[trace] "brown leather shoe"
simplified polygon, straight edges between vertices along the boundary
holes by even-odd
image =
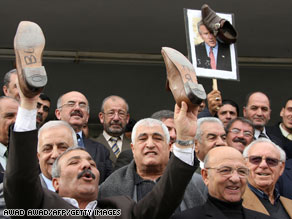
[[[202,85],[198,84],[195,71],[193,66],[185,56],[176,50],[168,47],[163,47],[161,51],[166,66],[167,74],[167,80],[166,89],[171,90],[175,100],[178,105],[181,106],[181,101],[186,101],[189,110],[195,106],[199,105],[206,98],[206,94],[204,89]]]
[[[202,20],[204,24],[210,32],[211,32],[222,42],[228,44],[235,43],[237,39],[237,33],[235,29],[230,22],[220,17],[206,4],[204,4],[201,9],[202,19]]]
[[[27,21],[23,21],[19,23],[14,40],[14,47],[16,58],[16,64],[18,75],[19,85],[21,90],[26,97],[33,97],[40,93],[43,89],[47,82],[47,77],[45,69],[42,65],[42,54],[44,47],[45,43],[45,39],[42,31],[40,27],[35,23]]]

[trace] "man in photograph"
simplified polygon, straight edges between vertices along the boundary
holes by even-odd
[[[197,25],[199,34],[203,41],[202,43],[196,45],[195,48],[196,53],[197,67],[217,70],[232,71],[231,67],[230,46],[222,43],[216,40],[216,38],[213,33],[210,32],[203,23],[202,21],[199,21]]]

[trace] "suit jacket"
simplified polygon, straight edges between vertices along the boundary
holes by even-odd
[[[86,150],[91,156],[96,163],[98,169],[100,173],[100,184],[111,174],[113,169],[112,162],[110,158],[110,153],[108,149],[102,144],[91,139],[87,138],[83,135],[83,142]]]
[[[117,159],[115,164],[114,169],[113,171],[117,171],[116,170],[129,164],[130,164],[133,159],[133,156],[132,149],[130,149],[122,151]]]
[[[102,198],[121,195],[126,195],[130,197],[134,200],[137,201],[135,185],[135,181],[136,165],[134,159],[129,165],[125,166],[114,172],[100,185],[99,190],[99,197]],[[207,189],[202,179],[201,175],[194,173],[187,187],[182,201],[180,206],[180,210],[185,210],[192,207],[199,206],[204,204],[207,198]]]
[[[115,155],[112,150],[112,149],[106,140],[102,132],[95,140],[106,146],[110,153],[110,158],[113,164],[114,166],[115,164],[117,159]],[[122,152],[126,150],[131,149],[131,145],[130,147],[131,142],[130,139],[126,138],[126,137],[124,134],[122,145],[122,149],[121,153]]]
[[[228,45],[223,44],[218,41],[217,40],[218,46],[218,51],[217,58],[216,69],[219,70],[231,71],[231,61],[230,50],[230,46]],[[211,69],[210,60],[210,59],[206,51],[205,42],[203,42],[201,43],[196,45],[195,48],[196,53],[197,67]]]
[[[217,219],[228,219],[222,212],[219,208],[218,208],[212,203],[208,199],[206,203],[204,205],[197,207],[189,209],[173,216],[172,219],[208,219],[212,218]],[[273,218],[258,212],[243,208],[243,212],[246,219],[270,219]]]
[[[280,177],[276,185],[276,186],[278,189],[280,194],[285,197],[291,199],[292,199],[292,163],[292,159],[288,159],[285,164],[285,169],[283,173]]]
[[[268,211],[266,209],[254,192],[253,193],[247,185],[246,188],[245,192],[243,196],[243,206],[246,208],[263,213],[264,214],[269,215]],[[284,208],[290,217],[292,218],[292,200],[286,198],[281,196],[280,199],[281,202]]]
[[[68,203],[56,193],[43,188],[40,181],[38,171],[37,150],[37,130],[25,132],[13,132],[11,136],[9,156],[4,183],[4,195],[7,208],[12,209],[77,209]],[[133,200],[125,196],[112,197],[104,199],[98,200],[98,204],[96,208],[121,209],[121,216],[118,217],[110,216],[73,217],[76,218],[104,218],[110,219],[114,218],[127,219],[165,219],[169,218],[172,213],[180,203],[185,189],[195,170],[198,165],[197,159],[194,166],[190,166],[173,156],[168,165],[164,174],[153,190],[143,199],[136,204]],[[60,216],[55,218],[65,218]]]
[[[287,159],[291,159],[292,157],[292,141],[288,139],[284,136],[283,135],[279,127],[279,124],[276,124],[278,125],[267,127],[266,128],[266,132],[270,138],[271,135],[271,138],[277,138],[277,141],[275,143],[279,145],[279,146],[283,148],[283,149],[286,153],[286,157]],[[272,139],[271,139],[273,142],[275,142]]]

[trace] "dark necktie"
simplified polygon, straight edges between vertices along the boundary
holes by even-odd
[[[267,138],[267,136],[262,132],[261,132],[258,138]]]
[[[83,148],[84,148],[84,144],[82,139],[79,134],[75,134],[77,135],[78,145],[79,146]]]
[[[116,157],[118,157],[120,153],[120,150],[117,144],[118,138],[119,137],[111,137],[110,140],[112,143],[113,141],[112,150]]]
[[[213,51],[213,49],[214,48],[210,47],[209,55],[210,61],[211,69],[216,69],[216,65],[215,58]]]

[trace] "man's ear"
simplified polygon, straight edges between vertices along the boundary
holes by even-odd
[[[98,117],[99,116],[100,123],[103,124],[104,122],[104,113],[100,112],[99,113]]]
[[[244,105],[243,110],[243,116],[246,117],[246,107]]]
[[[284,108],[282,108],[280,112],[280,116],[283,117],[284,112]]]
[[[208,170],[207,169],[201,169],[201,175],[204,182],[207,187],[209,183],[209,179]]]
[[[198,140],[196,139],[194,140],[195,146],[195,148],[194,149],[197,157],[197,155],[199,150],[198,149]]]
[[[6,97],[8,94],[8,89],[6,85],[4,85],[3,88],[3,92]]]
[[[59,178],[53,178],[52,181],[53,187],[54,187],[56,192],[58,193],[59,191]]]
[[[59,121],[61,118],[60,111],[61,110],[57,108],[55,111],[55,115]]]
[[[130,115],[131,114],[127,113],[127,125],[129,123]]]

